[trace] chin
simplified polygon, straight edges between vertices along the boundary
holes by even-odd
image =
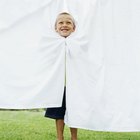
[[[67,37],[70,35],[61,35],[61,36],[66,38]]]

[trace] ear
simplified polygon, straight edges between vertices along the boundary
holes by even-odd
[[[75,30],[75,26],[74,24],[73,31],[74,33]]]
[[[57,28],[56,27],[55,25],[55,31],[58,32]]]
[[[55,31],[58,32],[57,27],[57,23],[55,21],[55,25],[54,28],[55,26]]]

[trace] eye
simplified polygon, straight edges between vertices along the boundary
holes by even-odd
[[[61,25],[64,23],[62,22],[57,23]]]
[[[72,24],[72,23],[68,21],[67,23],[68,25]]]

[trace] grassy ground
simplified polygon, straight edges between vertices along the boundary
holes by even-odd
[[[56,140],[56,137],[55,124],[53,120],[45,118],[44,116],[44,112],[42,111],[37,112],[33,111],[0,111],[0,140]],[[85,130],[79,129],[79,134],[78,132],[79,138],[79,140],[140,140],[140,133],[118,133],[102,132],[98,132]],[[65,132],[65,140],[70,140],[70,136],[69,129],[70,128],[66,127]]]

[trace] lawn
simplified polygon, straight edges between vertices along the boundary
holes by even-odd
[[[56,136],[55,125],[54,120],[48,119],[44,117],[44,111],[0,111],[0,140],[56,140]],[[79,140],[140,140],[140,133],[121,133],[101,132],[91,131],[79,129],[78,136],[79,136]],[[66,125],[65,134],[65,140],[70,140],[70,136],[69,129]]]

